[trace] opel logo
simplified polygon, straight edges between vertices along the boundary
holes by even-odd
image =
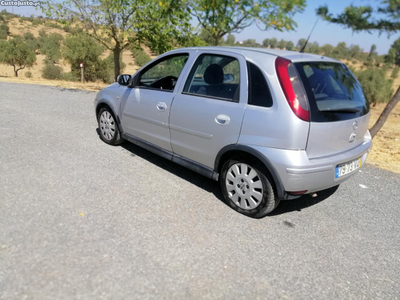
[[[354,131],[355,130],[358,128],[358,122],[356,121],[354,121],[352,126]]]

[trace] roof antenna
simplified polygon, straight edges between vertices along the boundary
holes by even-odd
[[[304,53],[304,51],[307,45],[312,33],[313,32],[316,25],[318,21],[319,17],[318,17],[315,22],[313,27],[305,43],[302,48],[301,47],[300,53]]]

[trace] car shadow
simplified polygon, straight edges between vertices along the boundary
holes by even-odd
[[[281,201],[279,205],[273,212],[268,215],[270,216],[274,216],[295,211],[300,211],[307,208],[317,204],[327,199],[334,194],[337,190],[339,186],[334,186],[334,187],[317,192],[315,197],[310,194],[304,195],[299,198],[292,200]]]
[[[133,156],[137,156],[181,178],[214,195],[214,196],[228,207],[231,208],[224,200],[223,194],[220,190],[219,183],[211,179],[208,179],[199,174],[151,152],[129,142],[125,142],[119,146],[128,151]],[[297,199],[284,201],[281,201],[278,207],[266,217],[271,217],[295,211],[300,211],[316,204],[330,197],[338,188],[338,186],[332,188],[318,192],[316,197],[312,197],[311,195],[305,195]],[[100,136],[99,130],[97,127],[96,132]]]
[[[137,156],[148,161],[153,164],[189,182],[210,193],[214,194],[214,196],[223,202],[223,196],[221,192],[219,187],[219,183],[213,180],[205,178],[205,177],[197,173],[175,163],[171,161],[161,157],[149,151],[131,143],[126,142],[121,145],[121,147],[130,152],[132,156]]]

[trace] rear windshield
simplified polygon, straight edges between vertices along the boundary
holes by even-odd
[[[345,65],[340,63],[314,62],[304,62],[300,63],[295,63],[298,72],[302,80],[309,99],[311,114],[311,121],[317,122],[336,121],[351,119],[367,114],[369,110],[368,102],[364,96],[361,86]]]

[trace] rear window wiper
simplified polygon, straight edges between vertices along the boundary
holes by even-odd
[[[320,110],[320,112],[328,112],[335,113],[339,112],[340,113],[355,113],[360,112],[360,109],[350,108],[345,108],[341,109],[334,109]]]

